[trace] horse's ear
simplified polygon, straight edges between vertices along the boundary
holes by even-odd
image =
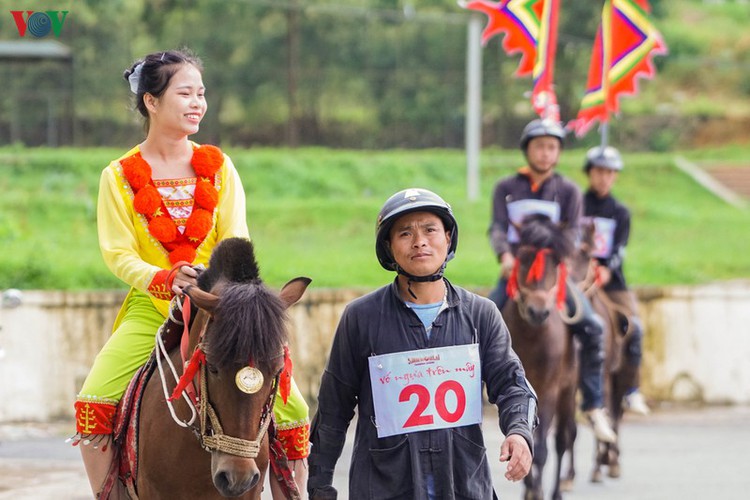
[[[279,293],[279,297],[286,306],[288,308],[299,301],[309,284],[311,283],[312,279],[305,277],[299,277],[291,280],[285,284]]]
[[[189,296],[192,302],[198,307],[210,313],[212,313],[219,301],[219,297],[194,286],[189,286],[184,289],[184,293]]]

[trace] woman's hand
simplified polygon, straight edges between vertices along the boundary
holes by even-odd
[[[172,281],[172,291],[177,295],[182,295],[183,289],[189,285],[197,286],[197,278],[198,274],[197,271],[188,265],[182,265],[177,270]]]

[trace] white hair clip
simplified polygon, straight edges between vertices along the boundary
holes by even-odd
[[[132,73],[128,76],[128,80],[130,87],[131,92],[137,95],[138,94],[140,78],[143,66],[142,62],[136,65]]]

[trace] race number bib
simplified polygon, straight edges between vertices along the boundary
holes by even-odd
[[[532,214],[540,214],[547,215],[553,223],[558,224],[560,220],[560,205],[556,202],[542,200],[526,199],[512,202],[508,204],[507,209],[510,222],[508,232],[508,241],[511,243],[519,243],[519,236],[518,232],[514,226],[519,226],[525,216]]]
[[[616,227],[616,221],[613,219],[598,217],[593,217],[595,231],[594,238],[594,248],[592,254],[593,257],[605,259],[609,258],[612,255],[614,242],[614,234]]]
[[[478,343],[465,345],[417,350],[369,357],[369,366],[378,437],[380,438],[412,432],[462,426],[480,423],[482,414],[481,370]]]

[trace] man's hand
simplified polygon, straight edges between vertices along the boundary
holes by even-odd
[[[507,280],[509,278],[513,268],[515,264],[515,258],[510,252],[506,252],[501,255],[500,259],[501,265],[501,277]]]
[[[525,439],[519,435],[511,434],[504,441],[501,448],[500,462],[508,462],[505,475],[506,479],[510,481],[518,481],[522,479],[529,473],[532,463],[532,454]]]

